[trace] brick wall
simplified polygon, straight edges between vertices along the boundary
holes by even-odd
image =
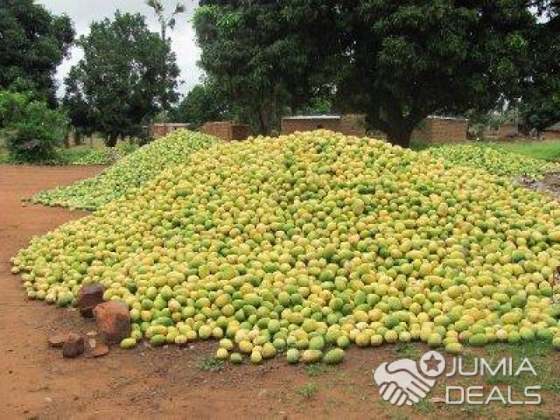
[[[250,135],[250,129],[249,125],[233,123],[232,121],[221,121],[219,122],[208,122],[203,125],[200,129],[201,132],[217,137],[225,141],[239,140],[243,140],[247,139]]]
[[[311,131],[319,129],[325,129],[342,133],[346,135],[363,136],[366,134],[365,125],[365,116],[356,114],[350,114],[341,116],[317,117],[312,116],[306,117],[287,117],[282,119],[281,124],[281,134],[290,134],[299,131]]]
[[[546,130],[541,133],[541,139],[548,140],[559,140],[560,138],[560,130]]]
[[[165,136],[170,133],[178,129],[184,129],[188,128],[188,124],[178,123],[158,123],[152,124],[149,128],[149,136],[154,139],[156,139]]]
[[[430,143],[453,143],[466,141],[467,125],[467,119],[458,118],[428,117],[420,123],[418,127],[413,130],[412,137],[413,140],[418,140]]]

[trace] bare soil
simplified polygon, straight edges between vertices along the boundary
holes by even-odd
[[[108,355],[100,358],[63,359],[60,349],[48,348],[47,338],[56,333],[78,332],[84,334],[95,329],[93,321],[81,318],[76,310],[58,309],[41,302],[27,301],[20,286],[20,277],[11,274],[9,259],[35,235],[42,234],[69,220],[80,217],[86,213],[22,204],[21,200],[41,190],[88,177],[100,171],[102,167],[67,167],[61,168],[0,165],[0,419],[23,418],[190,418],[194,419],[279,418],[342,418],[346,419],[379,418],[485,418],[508,416],[512,418],[560,418],[558,407],[560,400],[558,393],[546,393],[543,406],[504,408],[500,404],[487,408],[449,407],[430,399],[415,408],[396,408],[382,401],[372,380],[371,370],[384,361],[391,361],[402,356],[394,345],[377,349],[350,349],[343,365],[335,367],[317,366],[313,367],[291,366],[281,357],[258,366],[247,365],[235,366],[225,365],[216,371],[206,370],[204,362],[214,354],[216,342],[205,342],[183,348],[172,346],[155,349],[142,345],[128,351],[113,347]],[[441,397],[441,389],[433,392],[429,397]],[[421,345],[414,345],[420,354],[427,349]],[[557,365],[560,359],[556,354],[551,362]]]

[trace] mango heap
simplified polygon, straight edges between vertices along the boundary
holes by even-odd
[[[40,299],[63,306],[73,303],[81,284],[99,282],[106,286],[105,299],[121,299],[129,305],[134,327],[131,336],[120,344],[127,348],[146,338],[153,346],[214,338],[220,340],[216,357],[240,363],[246,353],[254,364],[284,351],[288,361],[339,363],[351,342],[361,347],[419,340],[456,354],[465,345],[477,346],[498,341],[514,343],[536,339],[560,341],[560,305],[552,303],[560,291],[554,280],[560,261],[560,207],[545,196],[513,186],[505,179],[478,170],[446,169],[442,161],[372,139],[358,139],[322,130],[285,136],[276,139],[258,138],[237,144],[222,144],[195,152],[190,163],[168,169],[144,187],[106,205],[93,214],[35,239],[13,259],[13,273],[22,272],[23,285],[30,299]]]
[[[145,146],[125,157],[95,177],[77,182],[71,185],[41,192],[32,197],[31,202],[52,206],[58,206],[89,210],[94,210],[107,203],[121,196],[132,189],[139,187],[159,174],[162,170],[188,161],[188,157],[192,152],[201,148],[210,146],[216,142],[215,138],[200,133],[183,130],[178,130]]]
[[[525,176],[535,179],[541,179],[546,172],[560,171],[560,165],[555,163],[533,158],[516,153],[501,149],[497,149],[488,145],[465,144],[461,145],[449,145],[433,147],[429,149],[429,153],[436,157],[442,158],[447,164],[457,166],[457,165],[486,170],[492,174],[516,178],[516,177]]]

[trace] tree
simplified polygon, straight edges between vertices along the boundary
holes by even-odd
[[[524,131],[536,130],[541,131],[560,120],[560,2],[552,3],[545,2],[540,9],[540,17],[537,29],[531,36],[531,76],[525,80],[524,90],[520,104],[520,110]]]
[[[0,91],[0,127],[2,136],[6,139],[7,148],[12,159],[19,162],[36,162],[47,161],[56,157],[56,147],[62,143],[67,133],[67,120],[63,113],[49,108],[45,101],[32,100],[30,96],[22,93],[7,91]]]
[[[66,15],[54,16],[32,0],[0,0],[0,87],[5,89],[25,85],[27,88],[31,87],[37,91],[40,96],[48,100],[51,105],[55,104],[56,87],[53,77],[57,67],[67,55],[74,39],[74,30],[70,20]]]
[[[224,100],[215,85],[207,83],[194,86],[188,93],[175,110],[173,110],[172,115],[174,121],[188,123],[194,127],[198,127],[209,121],[218,121],[228,117],[228,110]]]
[[[268,0],[259,2],[235,1],[205,1],[195,15],[194,23],[198,43],[202,50],[200,65],[220,88],[227,102],[235,105],[232,111],[237,118],[252,125],[256,132],[267,133],[277,126],[286,109],[298,109],[328,85],[322,77],[329,68],[329,50],[324,46],[337,44],[335,25],[336,9],[332,8],[332,2],[315,0],[302,2],[296,0],[280,2]]]
[[[146,3],[149,7],[153,9],[155,13],[160,24],[160,34],[162,40],[167,41],[167,28],[174,29],[176,22],[176,16],[185,12],[185,5],[181,2],[177,2],[174,11],[168,16],[166,16],[163,4],[161,0],[147,0]]]
[[[202,67],[229,90],[233,99],[262,120],[282,112],[285,106],[296,110],[302,102],[297,100],[300,95],[318,96],[317,91],[324,90],[336,92],[335,108],[340,111],[364,112],[369,128],[383,130],[392,143],[408,146],[412,130],[427,116],[434,113],[458,114],[474,109],[482,112],[495,108],[499,102],[519,98],[522,84],[530,75],[530,38],[537,28],[537,18],[528,6],[539,3],[519,0],[497,1],[412,0],[396,1],[335,0],[319,2],[312,0],[286,0],[281,2],[217,1],[205,0],[195,18],[195,26],[202,51]]]
[[[498,101],[518,97],[522,81],[527,75],[529,56],[529,35],[535,29],[536,19],[523,1],[494,2],[482,1],[460,2],[447,0],[429,1],[408,1],[398,2],[366,2],[360,5],[355,2],[348,2],[343,12],[350,17],[351,60],[338,92],[343,101],[350,98],[354,106],[365,111],[369,126],[384,131],[392,143],[409,146],[411,132],[426,116],[437,112],[460,113],[475,109],[481,112],[495,108]]]
[[[80,107],[75,114],[71,113],[72,119],[80,128],[86,126],[105,135],[107,146],[114,146],[119,138],[140,135],[143,125],[162,109],[164,103],[173,103],[177,98],[176,87],[179,70],[169,44],[161,39],[158,34],[149,31],[144,17],[139,14],[122,14],[117,10],[113,21],[108,19],[92,23],[89,35],[80,37],[77,45],[83,49],[84,57],[71,71],[65,82],[68,89],[63,102],[69,106],[76,104]]]

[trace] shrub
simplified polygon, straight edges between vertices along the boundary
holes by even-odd
[[[46,103],[41,101],[30,101],[28,96],[22,93],[0,92],[0,122],[3,134],[6,139],[6,144],[11,160],[18,162],[42,162],[54,159],[56,155],[56,147],[61,144],[67,132],[67,121],[64,114],[56,110],[50,109]]]

